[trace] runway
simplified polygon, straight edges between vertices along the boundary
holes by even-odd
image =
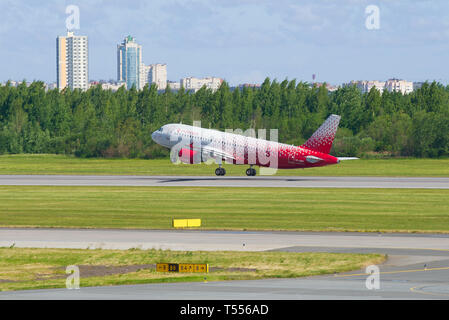
[[[16,185],[27,186],[25,185],[42,186],[164,186],[171,187],[175,186],[192,187],[293,187],[316,188],[414,188],[437,189],[449,189],[449,178],[425,177],[338,177],[310,176],[306,177],[296,176],[273,176],[239,177],[231,176],[227,177],[205,176],[111,176],[73,175],[0,175],[0,185]]]
[[[120,249],[125,250],[134,248],[151,249],[188,250],[188,251],[203,250],[257,251],[276,250],[283,248],[298,246],[304,248],[341,248],[365,250],[369,248],[380,249],[412,249],[442,251],[449,253],[449,235],[404,234],[350,233],[314,232],[255,232],[233,231],[145,230],[91,229],[54,229],[0,228],[0,247],[9,247],[13,245],[17,247],[92,249]]]
[[[367,277],[364,270],[334,275],[292,279],[274,279],[247,281],[228,281],[201,283],[183,283],[136,285],[82,288],[78,290],[69,290],[63,289],[4,292],[0,293],[0,299],[178,299],[183,300],[210,299],[214,300],[229,299],[235,300],[274,299],[449,299],[449,235],[429,234],[320,233],[316,232],[243,232],[201,231],[90,230],[43,229],[24,229],[0,228],[0,246],[14,245],[18,247],[95,248],[159,248],[177,250],[237,250],[258,251],[269,250],[299,252],[316,252],[385,253],[389,257],[386,263],[380,266],[380,290],[368,290],[365,285]]]

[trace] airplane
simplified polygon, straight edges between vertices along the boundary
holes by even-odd
[[[256,176],[256,171],[252,166],[267,167],[278,169],[291,169],[317,167],[336,164],[343,160],[354,160],[359,158],[351,157],[340,158],[329,155],[341,117],[337,115],[332,114],[306,142],[300,146],[295,146],[238,134],[203,128],[182,124],[167,124],[152,133],[152,138],[157,144],[171,149],[173,154],[177,154],[181,162],[191,164],[205,162],[213,158],[219,166],[215,171],[216,176],[224,176],[227,172],[222,166],[222,160],[233,164],[250,166],[246,171],[246,176]]]

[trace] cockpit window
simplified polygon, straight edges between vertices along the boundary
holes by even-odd
[[[162,126],[161,129],[160,127],[158,131],[161,132],[163,131]]]

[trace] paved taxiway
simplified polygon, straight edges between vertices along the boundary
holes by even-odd
[[[250,281],[232,281],[201,283],[180,283],[81,288],[80,290],[68,290],[64,289],[9,292],[0,293],[0,299],[185,299],[189,300],[202,299],[357,299],[449,299],[449,235],[423,234],[379,234],[355,233],[275,232],[173,231],[111,230],[19,229],[3,228],[0,232],[0,246],[14,245],[20,247],[119,248],[124,249],[133,247],[196,250],[269,250],[299,252],[321,251],[326,252],[344,252],[363,253],[372,252],[388,254],[389,258],[380,268],[380,290],[369,290],[364,286],[367,276],[363,270],[336,275],[291,279],[273,279]]]
[[[230,176],[226,177],[206,176],[102,176],[68,175],[0,175],[0,185],[35,185],[58,186],[181,186],[214,187],[297,187],[320,188],[418,188],[441,189],[449,189],[449,178],[425,177],[327,177],[275,176],[238,177]]]

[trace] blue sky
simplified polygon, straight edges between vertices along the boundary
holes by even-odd
[[[89,76],[91,80],[116,79],[116,46],[126,35],[132,35],[143,47],[143,63],[168,63],[168,80],[176,80],[188,76],[216,76],[224,78],[233,85],[241,83],[261,83],[266,76],[280,80],[291,79],[310,81],[313,73],[317,75],[317,81],[325,81],[334,84],[360,79],[384,80],[394,77],[415,81],[434,80],[449,84],[449,1],[445,0],[210,0],[163,0],[159,1],[121,0],[40,0],[0,0],[0,80],[42,80],[53,83],[56,79],[55,38],[65,34],[66,6],[72,4],[80,7],[80,29],[74,33],[89,36]],[[378,5],[380,12],[380,30],[368,30],[365,26],[367,5]]]

